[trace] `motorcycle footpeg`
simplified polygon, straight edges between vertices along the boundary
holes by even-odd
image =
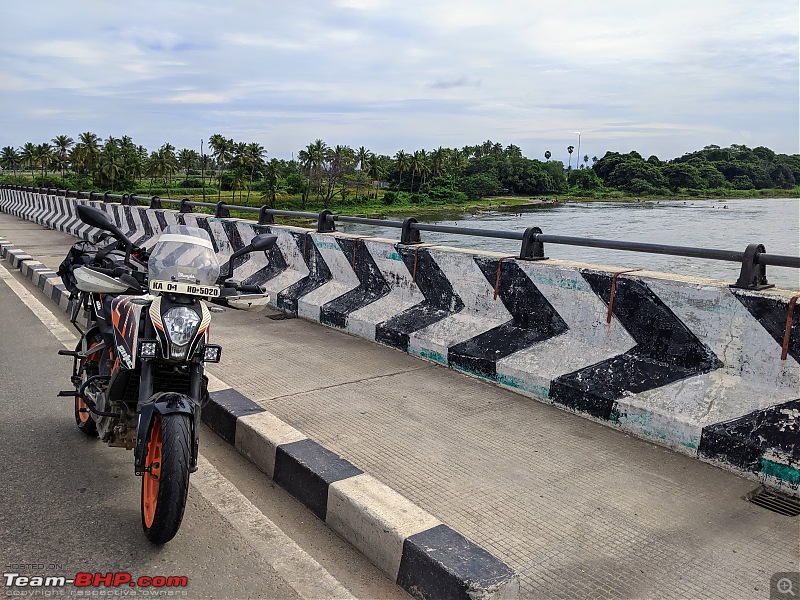
[[[77,391],[73,390],[70,390],[66,391],[59,391],[57,395],[59,397],[76,397],[79,395]]]
[[[58,355],[61,356],[69,356],[74,357],[78,356],[79,353],[77,351],[73,351],[64,349],[58,351]]]

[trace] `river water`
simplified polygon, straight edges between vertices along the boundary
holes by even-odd
[[[546,234],[587,237],[742,251],[751,243],[763,243],[768,253],[798,256],[800,252],[800,200],[781,198],[625,202],[572,202],[556,205],[533,205],[506,210],[471,213],[449,213],[418,220],[441,225],[457,225],[486,229],[524,231],[527,227],[538,226]],[[551,244],[545,244],[545,254],[554,259],[566,259],[625,268],[636,268],[718,279],[733,283],[738,277],[740,267],[738,263]],[[521,243],[514,241],[421,231],[422,242],[518,254]],[[767,267],[768,281],[782,288],[800,290],[800,269]],[[337,224],[337,229],[344,232],[399,239],[399,229],[359,225]]]

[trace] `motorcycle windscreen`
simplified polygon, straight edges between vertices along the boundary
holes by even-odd
[[[166,228],[161,234],[151,251],[148,263],[149,280],[185,282],[203,286],[214,286],[219,278],[220,266],[209,234],[204,229],[183,225],[174,225]]]

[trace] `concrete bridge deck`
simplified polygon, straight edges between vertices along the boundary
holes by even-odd
[[[214,315],[212,338],[223,346],[223,361],[208,370],[279,418],[340,455],[494,554],[521,574],[521,597],[674,598],[766,598],[772,573],[800,570],[799,519],[776,514],[747,502],[743,497],[757,486],[753,481],[421,359],[302,319],[274,319],[276,312],[254,314],[228,310]],[[0,235],[54,270],[76,238],[0,213]]]

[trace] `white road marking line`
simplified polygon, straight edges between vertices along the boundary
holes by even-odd
[[[78,338],[63,325],[56,316],[31,293],[22,284],[18,282],[4,265],[0,262],[0,277],[19,298],[48,329],[53,335],[58,340],[69,350],[73,350],[77,344]]]
[[[338,582],[335,578],[300,547],[254,505],[201,454],[198,459],[199,470],[191,476],[190,482],[201,494],[247,541],[301,597],[308,599],[354,599],[353,595]]]

